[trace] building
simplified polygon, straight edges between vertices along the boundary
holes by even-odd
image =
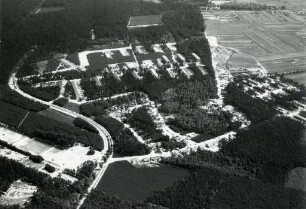
[[[162,21],[162,16],[160,15],[148,15],[144,16],[138,16],[130,17],[130,19],[127,26],[128,29],[134,29],[148,27],[154,26],[158,26],[163,24]]]

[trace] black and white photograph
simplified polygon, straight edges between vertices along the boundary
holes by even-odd
[[[0,0],[0,209],[306,209],[306,0]]]

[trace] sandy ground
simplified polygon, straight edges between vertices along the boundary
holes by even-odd
[[[0,205],[13,205],[18,204],[21,206],[25,203],[29,201],[30,197],[32,197],[35,192],[37,191],[37,187],[35,186],[30,185],[27,183],[26,183],[19,180],[14,182],[13,182],[10,187],[6,192],[5,194],[0,197]]]

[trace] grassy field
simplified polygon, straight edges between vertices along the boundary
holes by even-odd
[[[232,68],[233,67],[243,68],[260,67],[255,59],[247,55],[243,54],[233,54],[229,59],[227,65]]]
[[[175,182],[183,178],[189,174],[188,170],[168,166],[152,167],[145,167],[137,168],[133,166],[133,165],[126,161],[122,161],[111,164],[107,169],[105,174],[99,184],[97,188],[111,196],[117,196],[125,200],[134,201],[142,201],[146,198],[150,196],[155,191],[162,190],[171,185]]]
[[[64,123],[69,125],[73,125],[74,118],[70,116],[57,111],[53,109],[46,109],[48,110],[44,110],[38,113],[38,114],[43,115],[56,120]]]
[[[278,72],[284,72],[296,70],[306,67],[305,56],[306,41],[305,40],[305,25],[302,17],[289,10],[277,11],[276,12],[262,11],[257,12],[253,11],[202,11],[202,14],[205,20],[207,30],[206,31],[208,36],[216,36],[218,40],[219,45],[234,48],[243,53],[249,54],[259,59],[262,65],[271,73]],[[276,55],[280,56],[277,61],[274,56]]]

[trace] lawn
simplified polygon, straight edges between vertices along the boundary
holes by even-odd
[[[155,191],[162,190],[171,185],[175,182],[181,180],[189,174],[189,170],[169,166],[151,167],[145,167],[137,168],[133,166],[133,165],[126,161],[122,161],[110,164],[104,175],[97,188],[97,189],[101,190],[111,196],[117,196],[125,200],[134,201],[142,201],[151,195]]]
[[[53,119],[58,121],[61,122],[62,122],[69,125],[73,125],[74,118],[73,117],[68,115],[49,108],[49,109],[41,111],[41,112],[38,113],[41,115],[46,116]]]

